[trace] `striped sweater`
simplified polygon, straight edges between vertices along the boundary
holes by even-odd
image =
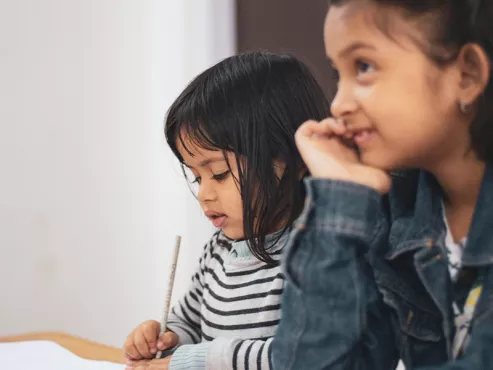
[[[179,336],[179,346],[172,356],[170,370],[192,369],[237,370],[270,370],[271,343],[280,319],[280,306],[284,283],[284,279],[279,265],[268,265],[255,258],[249,250],[245,241],[234,241],[229,239],[221,232],[217,232],[205,247],[196,272],[193,276],[191,286],[185,295],[173,308],[168,323],[168,328]],[[268,249],[274,259],[279,262],[282,250],[287,240],[287,233],[279,238],[279,232],[266,237]]]

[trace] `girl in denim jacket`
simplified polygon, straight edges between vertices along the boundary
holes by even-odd
[[[407,369],[456,370],[493,369],[493,93],[492,74],[493,52],[493,0],[331,0],[324,28],[326,53],[338,74],[338,91],[332,103],[333,119],[306,122],[296,133],[297,146],[312,175],[306,182],[308,200],[291,238],[285,261],[287,284],[283,301],[283,315],[273,348],[275,369],[386,370],[395,368],[401,358]]]

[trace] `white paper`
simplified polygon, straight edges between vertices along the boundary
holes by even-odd
[[[66,349],[53,342],[47,341],[25,341],[27,342],[0,343],[0,368],[7,370],[124,370],[124,365],[117,364],[106,362],[86,360],[75,355]]]

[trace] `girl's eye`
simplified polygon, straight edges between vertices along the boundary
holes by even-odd
[[[215,175],[213,175],[212,179],[217,181],[221,181],[226,179],[230,173],[230,171],[229,170],[222,173]]]
[[[367,73],[375,71],[375,67],[371,64],[363,61],[357,61],[356,64],[356,69],[358,74],[362,73]]]
[[[200,184],[201,180],[201,177],[199,176],[195,178],[192,182],[192,184]]]

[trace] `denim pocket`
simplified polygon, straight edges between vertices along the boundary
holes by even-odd
[[[423,310],[392,291],[384,289],[382,292],[384,302],[395,312],[400,331],[404,334],[423,341],[436,342],[440,341],[443,337],[442,333],[441,320],[440,316],[434,314]]]
[[[399,352],[401,358],[407,369],[419,368],[423,366],[437,365],[447,361],[447,357],[446,342],[443,334],[441,317],[433,313],[429,312],[407,300],[403,297],[390,290],[382,289],[383,300],[393,311],[393,319]]]

